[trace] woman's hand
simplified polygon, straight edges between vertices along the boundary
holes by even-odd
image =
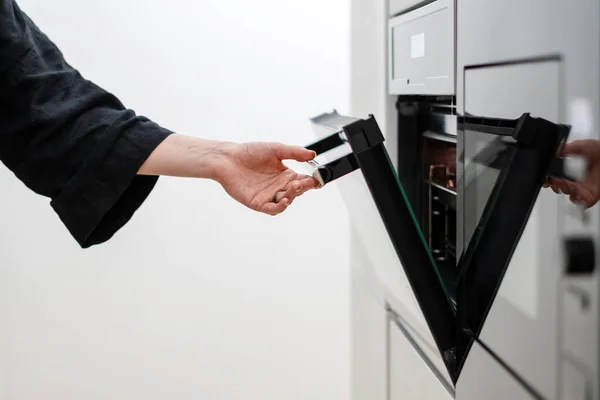
[[[314,178],[296,173],[283,164],[282,160],[292,160],[303,162],[311,160],[315,157],[315,153],[301,147],[285,145],[280,143],[268,143],[260,142],[243,144],[213,141],[178,135],[171,135],[155,150],[141,168],[138,174],[147,175],[161,175],[215,179],[231,197],[251,209],[271,215],[276,215],[282,212],[299,196],[309,190],[317,188],[319,184]]]
[[[582,205],[587,208],[594,206],[600,199],[600,140],[589,139],[576,141],[566,144],[561,150],[559,155],[565,157],[574,155],[583,157],[587,163],[587,169],[585,178],[581,181],[571,182],[563,179],[549,178],[544,187],[551,187],[554,192],[569,195],[571,201]]]
[[[311,160],[315,157],[315,153],[300,147],[274,143],[254,142],[256,143],[232,144],[221,145],[221,151],[224,156],[222,160],[215,169],[215,180],[220,183],[230,196],[251,209],[271,215],[279,214],[287,208],[296,198],[307,191],[318,187],[318,182],[312,177],[298,174],[284,165],[282,160],[292,160],[303,162]]]

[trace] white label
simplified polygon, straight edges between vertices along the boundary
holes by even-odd
[[[417,58],[424,57],[425,53],[425,44],[424,33],[419,33],[421,34],[412,35],[410,40],[411,44],[411,58]]]

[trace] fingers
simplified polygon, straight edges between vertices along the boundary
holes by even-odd
[[[545,183],[543,187],[550,187],[555,193],[567,195],[572,203],[579,204],[587,208],[594,206],[598,200],[600,192],[590,190],[590,188],[584,185],[554,178]]]
[[[306,176],[308,177],[302,177],[301,179],[290,182],[285,190],[280,191],[276,193],[274,198],[275,202],[278,202],[282,199],[286,198],[292,201],[297,197],[298,197],[310,190],[319,187],[319,184],[314,178]]]
[[[304,176],[300,181],[300,183],[305,191],[307,190],[319,188],[321,186],[319,182],[314,178],[310,176]]]
[[[575,198],[574,202],[576,202],[582,205],[587,208],[589,208],[596,204],[598,200],[597,194],[590,190],[586,187],[581,187],[578,191],[571,196]]]
[[[303,187],[301,183],[297,181],[293,181],[288,185],[287,189],[277,192],[274,197],[274,202],[279,203],[283,199],[292,200],[303,192]]]
[[[584,207],[584,208],[588,208],[592,206],[593,201],[591,201],[590,197],[587,195],[583,193],[574,193],[569,196],[569,199],[572,203],[580,205]]]
[[[310,161],[316,157],[316,153],[312,151],[299,146],[295,146],[287,145],[279,143],[274,143],[270,145],[277,156],[281,160],[293,160],[297,161],[302,162]]]
[[[289,181],[285,188],[274,193],[272,197],[267,200],[263,205],[259,207],[259,211],[271,215],[277,215],[285,210],[288,206],[292,204],[295,199],[310,190],[320,187],[319,181],[310,176],[297,174],[293,180]]]
[[[290,200],[286,198],[282,198],[278,203],[270,202],[265,204],[261,207],[259,211],[272,216],[275,216],[283,212],[290,204]]]
[[[278,203],[283,199],[288,199],[290,202],[290,204],[298,197],[310,190],[315,189],[320,187],[319,182],[315,179],[309,176],[299,175],[298,179],[293,181],[289,183],[285,189],[280,191],[276,192],[273,199],[273,202]]]
[[[575,185],[565,180],[561,179],[552,178],[548,178],[544,184],[544,187],[549,187],[557,194],[562,194],[571,195],[575,193],[576,189]]]

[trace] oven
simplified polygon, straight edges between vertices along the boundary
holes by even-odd
[[[313,174],[325,185],[335,182],[341,191],[391,309],[410,329],[422,348],[423,356],[437,374],[450,385],[456,385],[474,343],[501,350],[502,344],[483,340],[487,320],[494,305],[503,301],[501,289],[510,269],[518,276],[523,273],[518,245],[531,240],[527,227],[534,221],[539,222],[537,206],[543,197],[557,197],[547,191],[540,195],[547,176],[565,176],[557,152],[569,133],[570,127],[528,112],[514,113],[500,109],[496,112],[479,113],[476,107],[467,116],[457,116],[452,98],[400,98],[398,102],[398,164],[396,170],[386,148],[384,137],[373,115],[365,119],[343,116],[335,112],[320,115],[311,121],[325,134],[322,139],[307,147],[318,152]],[[475,90],[469,99],[478,99]],[[494,88],[484,88],[488,93]]]

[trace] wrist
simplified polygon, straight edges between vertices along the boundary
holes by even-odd
[[[213,143],[208,153],[199,157],[202,159],[206,166],[208,176],[206,177],[222,184],[225,173],[234,159],[234,155],[238,149],[239,144],[231,142],[221,141]]]

